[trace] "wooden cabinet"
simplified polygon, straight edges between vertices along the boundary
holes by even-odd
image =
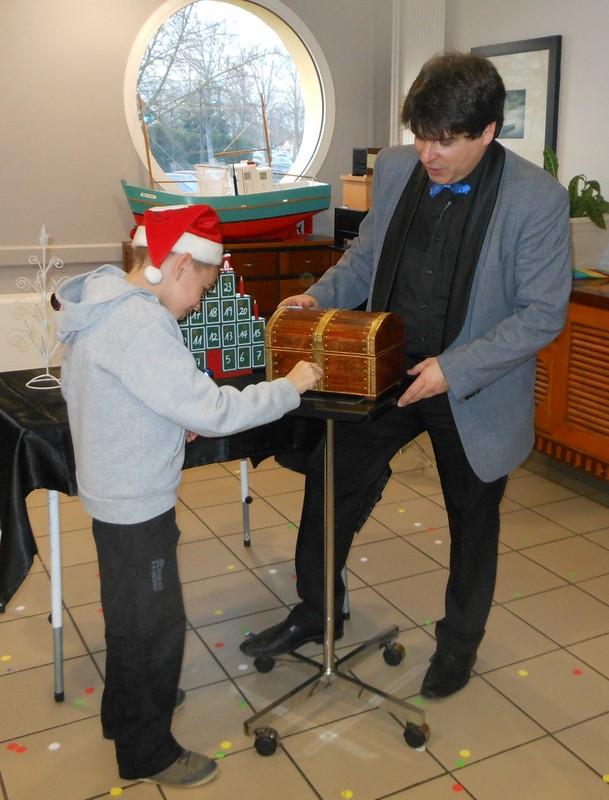
[[[598,478],[609,480],[609,281],[578,281],[572,293],[566,326],[561,335],[538,355],[536,387],[536,449],[559,460],[586,471]]]
[[[257,300],[261,315],[267,317],[271,315],[281,300],[295,294],[301,294],[325,272],[332,264],[331,248],[333,239],[311,235],[296,239],[279,242],[248,242],[227,244],[226,248],[231,254],[231,262],[237,276],[243,276],[246,292]]]
[[[342,252],[333,250],[334,239],[313,235],[305,235],[294,239],[275,242],[251,242],[225,243],[225,251],[231,252],[231,262],[237,277],[243,276],[246,292],[257,300],[260,314],[268,318],[276,308],[279,302],[289,296],[302,293],[323,274],[332,264],[336,263]],[[123,242],[123,264],[126,271],[130,271],[132,263],[132,250],[129,242]]]

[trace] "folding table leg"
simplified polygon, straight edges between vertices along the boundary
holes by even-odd
[[[48,510],[51,565],[51,621],[53,630],[54,650],[54,674],[55,686],[54,697],[56,702],[62,702],[64,698],[63,665],[63,628],[62,595],[61,554],[58,492],[54,490],[48,490]]]
[[[248,466],[247,459],[241,459],[240,464],[241,497],[242,507],[243,531],[243,543],[245,547],[251,547],[249,506],[252,502],[252,498],[249,494],[248,477]]]

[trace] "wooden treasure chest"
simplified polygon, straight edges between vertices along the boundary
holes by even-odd
[[[266,371],[268,380],[285,376],[299,360],[314,361],[324,368],[324,376],[314,389],[333,393],[359,395],[373,400],[399,381],[404,377],[404,326],[400,316],[387,312],[350,311],[335,309],[303,309],[283,306],[275,312],[268,322],[265,332]]]

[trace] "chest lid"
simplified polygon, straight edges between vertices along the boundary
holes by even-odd
[[[397,346],[402,346],[404,338],[404,327],[400,316],[387,312],[370,312],[333,309],[305,309],[285,307],[277,309],[267,324],[265,335],[266,346],[275,349],[301,350],[307,352],[321,350],[327,353],[341,353],[374,357]]]

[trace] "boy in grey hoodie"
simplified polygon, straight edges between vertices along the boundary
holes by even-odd
[[[321,375],[319,366],[301,361],[286,378],[246,387],[241,393],[231,387],[218,387],[210,377],[200,371],[185,346],[177,321],[199,305],[203,293],[215,283],[222,254],[219,218],[207,205],[148,210],[134,238],[135,266],[129,276],[110,264],[64,283],[57,295],[64,312],[59,335],[66,347],[61,377],[75,453],[79,497],[91,517],[98,556],[107,648],[105,685],[101,713],[104,736],[114,738],[120,777],[184,787],[202,784],[217,775],[216,761],[181,747],[171,735],[171,718],[176,704],[185,633],[185,617],[176,559],[178,532],[174,516],[186,437],[226,435],[273,421],[299,405],[301,393],[312,388]]]

